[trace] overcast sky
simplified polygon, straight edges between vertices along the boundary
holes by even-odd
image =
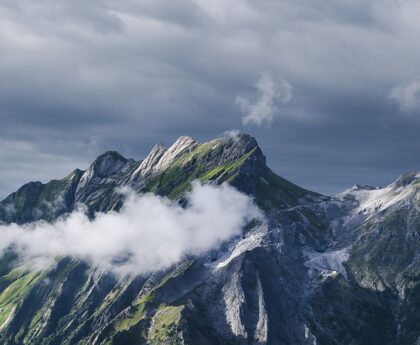
[[[203,141],[220,135],[227,130],[239,130],[254,135],[265,153],[270,167],[277,173],[302,186],[328,194],[340,191],[355,183],[381,185],[389,183],[401,173],[420,169],[420,2],[416,0],[277,0],[270,1],[214,0],[143,1],[137,0],[71,0],[15,0],[0,2],[0,200],[25,182],[62,177],[77,167],[85,169],[97,155],[111,148],[128,157],[142,159],[158,140],[170,145],[179,135],[189,135]]]

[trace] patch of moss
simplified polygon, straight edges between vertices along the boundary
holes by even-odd
[[[120,295],[122,291],[122,289],[115,288],[109,292],[106,296],[103,301],[97,309],[94,314],[97,315],[98,315],[110,306]]]
[[[214,144],[207,143],[200,146],[195,150],[177,159],[170,168],[157,176],[146,186],[145,191],[150,191],[155,192],[161,195],[165,195],[172,199],[178,198],[189,189],[193,180],[199,180],[203,182],[208,181],[216,181],[219,183],[229,180],[252,154],[257,149],[254,148],[240,158],[235,160],[229,161],[214,168],[209,170],[203,163],[203,157],[212,151]]]
[[[227,177],[231,177],[233,173],[237,171],[251,155],[255,152],[257,148],[255,147],[247,153],[237,160],[229,161],[223,164],[218,166],[211,170],[206,172],[199,177],[201,181],[208,181],[219,180],[217,181],[223,180],[227,180]]]
[[[28,273],[17,270],[14,270],[4,277],[7,280],[9,280],[13,282],[5,288],[0,295],[0,327],[6,321],[16,305],[20,302],[26,297],[30,290],[39,280],[42,275],[38,272],[32,272]]]
[[[115,328],[116,333],[126,330],[135,325],[144,317],[144,312],[147,305],[151,302],[153,298],[153,294],[145,294],[132,306],[133,310],[131,314],[117,322],[114,328]]]
[[[178,337],[178,326],[181,318],[181,314],[184,307],[182,306],[173,306],[161,305],[156,312],[152,320],[152,324],[149,333],[148,338],[151,344],[160,344],[169,338],[173,338],[173,343],[177,343]]]

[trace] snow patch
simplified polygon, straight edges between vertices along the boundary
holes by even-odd
[[[344,267],[342,262],[348,261],[349,255],[346,248],[340,250],[322,253],[314,252],[309,252],[305,253],[308,259],[304,265],[313,270],[318,271],[325,272],[327,276],[335,276],[339,274],[343,275],[347,280],[347,275]]]
[[[409,185],[402,187],[396,187],[395,183],[380,189],[358,188],[352,188],[344,192],[337,195],[336,198],[342,202],[352,200],[358,204],[353,210],[352,214],[364,214],[368,216],[375,213],[380,212],[404,200],[409,200],[410,196],[416,192],[416,187],[413,185]]]
[[[220,262],[216,265],[216,269],[220,269],[225,267],[233,260],[245,252],[253,249],[260,246],[264,237],[264,233],[258,232],[260,233],[253,234],[239,241],[235,246],[233,250],[228,258]]]

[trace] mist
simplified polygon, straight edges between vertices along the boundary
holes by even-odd
[[[0,226],[0,253],[4,254],[5,250],[11,248],[19,254],[20,261],[30,265],[32,269],[44,270],[53,266],[59,257],[68,256],[82,260],[92,265],[117,274],[142,274],[167,268],[186,257],[202,254],[217,247],[223,242],[241,233],[243,226],[253,219],[262,219],[262,212],[256,207],[251,198],[228,185],[216,186],[204,185],[194,181],[191,191],[187,195],[187,207],[182,207],[166,198],[150,194],[136,194],[131,191],[126,191],[126,200],[120,212],[98,213],[93,220],[88,217],[82,207],[67,216],[52,223],[41,221],[24,225],[13,224]]]

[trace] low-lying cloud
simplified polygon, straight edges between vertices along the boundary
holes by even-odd
[[[188,201],[185,209],[165,198],[149,194],[137,195],[128,191],[125,204],[120,211],[97,215],[94,220],[90,220],[81,209],[53,223],[39,222],[21,226],[16,224],[0,226],[0,251],[2,252],[11,247],[18,253],[23,263],[30,263],[31,268],[44,269],[51,267],[58,257],[69,256],[83,260],[94,266],[119,274],[141,274],[166,268],[188,256],[202,254],[217,247],[223,242],[241,233],[243,226],[253,219],[262,219],[262,214],[250,197],[227,185],[220,186],[202,185],[196,181],[187,197]]]
[[[236,102],[240,107],[244,115],[242,121],[244,125],[250,124],[254,124],[258,126],[262,125],[264,123],[269,124],[273,121],[275,112],[277,109],[279,104],[287,104],[292,98],[292,87],[290,83],[284,79],[274,80],[270,73],[264,72],[255,85],[258,92],[257,96],[252,99],[237,95]]]

